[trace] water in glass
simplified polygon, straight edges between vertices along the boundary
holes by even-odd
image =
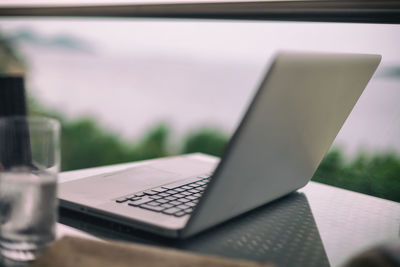
[[[48,245],[55,237],[55,232],[54,228],[57,217],[56,206],[57,206],[56,193],[56,176],[55,172],[36,171],[21,171],[0,172],[0,250],[4,257],[21,261],[26,261],[33,260],[36,254]]]

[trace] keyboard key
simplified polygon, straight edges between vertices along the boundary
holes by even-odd
[[[193,212],[193,209],[191,208],[189,208],[183,211],[187,214],[189,214]]]
[[[188,184],[200,180],[200,179],[196,177],[192,177],[187,179],[182,180],[169,184],[162,186],[163,188],[172,189]]]
[[[166,208],[159,206],[152,206],[147,204],[143,204],[138,207],[142,208],[158,212],[162,211]]]
[[[157,206],[161,205],[160,204],[159,202],[155,201],[150,201],[152,202],[147,202],[146,205]]]
[[[185,192],[180,193],[185,196],[191,195],[193,194],[187,191],[183,191]]]
[[[181,188],[187,190],[191,189],[192,187],[185,185],[186,186],[182,186]]]
[[[162,204],[159,206],[166,208],[171,208],[175,206],[169,203],[164,203],[166,204]]]
[[[169,200],[163,199],[159,199],[155,201],[162,204],[169,202],[167,201]]]
[[[162,187],[159,187],[151,189],[151,191],[154,191],[159,193],[167,191],[168,190]]]
[[[191,201],[190,200],[186,198],[181,198],[177,200],[181,202],[184,203]]]
[[[176,200],[174,201],[168,202],[171,204],[175,206],[178,205],[182,204],[182,202]]]
[[[123,197],[116,200],[117,203],[121,203],[125,202],[129,200],[129,198]]]
[[[156,200],[162,198],[160,196],[156,195],[152,196],[150,196],[150,199]]]
[[[183,194],[175,194],[174,197],[179,198],[185,197],[185,195]]]
[[[148,196],[159,194],[156,192],[151,190],[148,190],[143,192],[145,195],[150,195]]]
[[[184,204],[180,205],[175,207],[178,208],[182,210],[184,210],[190,208],[190,207]]]
[[[199,193],[195,193],[197,194],[193,194],[194,197],[199,198],[201,197],[201,194]]]
[[[169,196],[167,197],[163,198],[167,200],[169,201],[172,201],[177,199],[177,197],[173,196]]]
[[[173,214],[173,215],[177,217],[181,217],[187,214],[183,211],[180,211]]]
[[[192,190],[188,190],[188,192],[193,193],[198,193],[201,191],[196,189],[190,189]]]
[[[192,202],[188,202],[184,204],[190,207],[195,207],[196,205],[197,204]]]
[[[180,188],[176,188],[173,190],[180,192],[182,192],[186,190],[181,188]]]
[[[144,203],[146,203],[151,201],[153,200],[146,196],[144,197],[141,198],[141,199],[133,201],[131,199],[128,203],[128,205],[133,206],[138,206]]]
[[[162,193],[157,194],[162,197],[166,197],[171,195],[169,194],[164,192]]]
[[[192,196],[187,196],[186,198],[190,200],[194,200],[198,199],[198,197]]]
[[[163,211],[163,213],[170,215],[174,215],[173,214],[180,211],[180,209],[173,207],[174,208],[170,208]]]
[[[169,190],[165,192],[169,194],[175,194],[179,192],[175,190]]]

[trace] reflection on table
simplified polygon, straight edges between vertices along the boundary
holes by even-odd
[[[242,215],[230,221],[185,240],[175,240],[163,238],[125,226],[64,209],[60,213],[60,222],[103,238],[108,238],[177,248],[194,252],[210,254],[227,257],[253,260],[268,263],[273,263],[279,266],[329,266],[329,262],[317,227],[306,197],[303,193],[293,193],[274,202]]]

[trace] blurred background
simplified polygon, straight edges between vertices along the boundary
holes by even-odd
[[[312,180],[400,202],[400,53],[398,47],[400,40],[400,25],[381,24],[219,21],[207,20],[45,18],[2,18],[0,20],[0,73],[21,73],[25,76],[31,114],[41,114],[58,118],[62,123],[62,170],[64,171],[194,152],[200,152],[220,156],[276,52],[282,50],[371,53],[383,55],[382,63],[314,175]]]

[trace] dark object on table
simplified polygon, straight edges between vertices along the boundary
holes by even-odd
[[[19,76],[8,76],[0,75],[0,117],[15,116],[27,116],[27,111],[25,97],[24,82],[23,77]]]
[[[27,123],[20,119],[19,123],[7,121],[1,119],[17,116],[27,116],[27,111],[23,77],[19,76],[8,76],[0,75],[0,121],[1,125],[0,130],[0,169],[11,169],[12,167],[24,165],[31,162],[31,158],[29,136],[29,131]],[[27,131],[16,131],[16,127],[24,129]]]
[[[393,267],[400,266],[400,242],[389,243],[380,245],[363,252],[358,255],[354,257],[345,264],[344,267]]]

